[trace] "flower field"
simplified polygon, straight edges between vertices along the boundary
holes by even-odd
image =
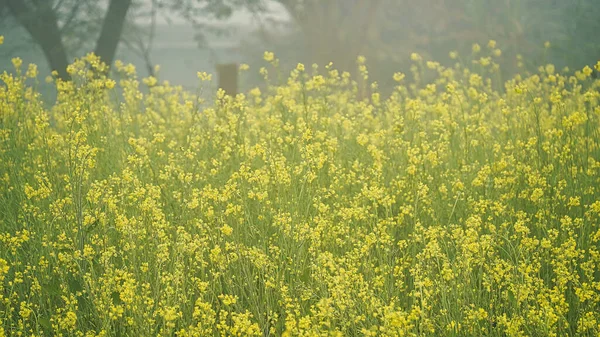
[[[198,95],[153,78],[137,79],[133,67],[116,62],[113,80],[102,75],[104,68],[92,54],[73,63],[68,70],[74,81],[53,80],[58,92],[55,104],[44,103],[36,90],[36,67],[14,59],[17,75],[0,74],[0,336],[599,336],[600,328],[600,80],[591,79],[592,68],[566,72],[544,64],[536,74],[523,74],[501,84],[496,60],[500,53],[493,44],[474,49],[474,64],[446,67],[413,54],[413,75],[391,74],[398,85],[386,99],[374,84],[361,96],[369,72],[359,58],[360,81],[327,65],[316,70],[301,65],[277,82],[277,58],[266,52],[266,67],[260,70],[269,85],[232,98],[219,92],[214,102],[203,102]],[[200,73],[201,88],[211,76]]]

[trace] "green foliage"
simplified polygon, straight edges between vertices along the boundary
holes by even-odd
[[[58,92],[56,103],[46,109],[34,87],[37,69],[14,58],[15,75],[0,74],[0,335],[137,336],[598,336],[600,317],[600,80],[591,79],[589,66],[571,76],[545,64],[536,74],[499,82],[494,42],[472,51],[480,59],[473,69],[457,64],[449,68],[412,53],[413,82],[400,73],[390,74],[397,85],[385,100],[374,85],[367,96],[349,74],[326,66],[321,73],[299,64],[282,83],[276,80],[279,61],[272,52],[263,54],[268,63],[259,71],[270,85],[233,97],[218,93],[213,104],[153,77],[137,79],[134,66],[115,63],[116,79],[105,77],[105,67],[92,53],[67,68],[74,81],[53,80]],[[363,80],[369,72],[360,58],[359,70]],[[207,82],[210,76],[200,72],[199,79]]]

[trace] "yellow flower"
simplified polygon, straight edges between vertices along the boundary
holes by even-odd
[[[367,144],[369,140],[367,135],[363,133],[362,133],[358,135],[356,139],[358,144],[362,146],[366,145]]]
[[[221,294],[217,297],[222,301],[225,306],[229,306],[236,303],[237,301],[237,297],[238,296]]]
[[[72,311],[68,311],[65,315],[63,319],[61,321],[62,328],[68,331],[72,331],[75,329],[77,321],[77,317],[76,313]]]
[[[18,57],[12,58],[12,63],[15,69],[19,70],[22,64],[22,59]]]
[[[338,71],[330,64],[324,67],[293,65],[287,80],[279,70],[272,82],[258,83],[234,98],[219,90],[220,100],[203,100],[207,93],[125,73],[134,68],[115,61],[115,80],[92,71],[100,62],[92,53],[68,67],[74,81],[56,81],[56,103],[46,103],[24,75],[0,74],[0,185],[6,214],[28,214],[15,220],[0,219],[0,306],[12,311],[2,319],[0,335],[28,336],[36,332],[35,312],[47,313],[48,328],[56,335],[107,336],[116,328],[124,334],[156,327],[155,335],[202,336],[222,335],[249,336],[265,334],[297,336],[330,335],[408,336],[414,333],[479,336],[492,328],[499,334],[518,336],[574,329],[581,335],[594,335],[600,316],[593,310],[600,302],[589,276],[598,272],[600,189],[596,185],[600,161],[595,156],[598,126],[596,89],[579,83],[591,75],[592,65],[568,75],[545,63],[536,74],[524,73],[499,84],[496,57],[501,55],[496,41],[488,42],[463,65],[456,61],[448,68],[417,54],[410,55],[414,81],[401,72],[389,74],[393,91],[382,93],[382,83],[359,80],[368,75],[365,58],[357,58],[359,74]],[[94,293],[94,311],[87,310],[78,299]],[[53,290],[44,274],[69,282]],[[57,306],[44,300],[44,294],[57,290]],[[267,51],[265,67],[276,67],[278,60]],[[571,307],[581,308],[572,312],[575,326],[564,320]],[[266,295],[258,313],[250,314],[261,295]],[[21,66],[29,77],[38,72],[35,66]],[[39,254],[27,254],[31,244],[40,244]],[[81,261],[95,263],[82,274]],[[211,79],[209,73],[199,73],[197,81]],[[18,203],[4,202],[12,196],[21,197]],[[570,286],[575,296],[564,296]],[[497,296],[484,296],[498,288]],[[517,251],[520,263],[511,261]]]
[[[113,89],[115,87],[116,83],[115,81],[111,79],[107,79],[105,82],[105,87],[108,89]]]
[[[264,51],[264,57],[263,55],[264,60],[268,62],[272,62],[273,61],[275,57],[273,52]]]
[[[485,67],[489,65],[491,61],[489,57],[482,57],[481,59],[480,57],[479,63],[483,66]]]
[[[149,76],[149,77],[142,79],[142,82],[148,86],[148,87],[152,87],[156,85],[158,81],[156,77],[152,76]]]
[[[396,72],[393,76],[394,81],[399,82],[400,82],[405,78],[405,74],[404,74],[400,72]]]
[[[254,97],[258,97],[261,96],[261,92],[260,88],[256,87],[252,89],[251,89],[249,93],[250,95]]]
[[[177,308],[173,307],[167,307],[163,309],[163,317],[165,321],[170,322],[177,320],[177,319],[179,316],[179,314]]]
[[[1,276],[8,273],[9,269],[10,269],[9,265],[7,261],[1,258],[0,259],[0,276]]]
[[[224,224],[220,229],[222,233],[226,236],[230,236],[232,234],[233,230],[234,229],[226,224]]]
[[[210,74],[206,72],[197,72],[197,78],[204,82],[205,81],[211,81],[212,79],[212,74]]]
[[[1,46],[4,42],[4,36],[0,35],[0,44]]]

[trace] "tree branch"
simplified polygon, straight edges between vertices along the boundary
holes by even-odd
[[[57,71],[60,78],[65,80],[70,78],[66,70],[68,65],[68,61],[65,49],[61,37],[56,16],[50,5],[50,1],[42,1],[33,7],[28,6],[24,1],[18,0],[6,0],[9,9],[18,21],[41,47],[49,63],[51,69]]]

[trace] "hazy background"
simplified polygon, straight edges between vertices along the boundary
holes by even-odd
[[[493,38],[502,52],[500,59],[505,79],[517,72],[534,71],[538,65],[551,62],[559,69],[567,66],[574,69],[593,64],[600,58],[600,6],[596,0],[372,0],[149,0],[139,1],[133,0],[128,10],[115,58],[135,64],[141,76],[148,76],[154,65],[160,65],[159,78],[192,90],[198,85],[196,71],[215,72],[216,63],[248,63],[252,69],[241,77],[241,90],[259,84],[258,68],[264,64],[262,57],[265,50],[274,51],[281,60],[282,69],[287,69],[299,62],[325,64],[332,61],[338,69],[354,71],[356,57],[361,54],[367,57],[371,80],[378,81],[383,90],[391,86],[393,72],[398,71],[409,73],[411,52],[418,52],[426,58],[449,64],[456,62],[448,57],[448,52],[457,51],[461,62],[469,63],[481,55],[472,55],[472,43],[479,43],[485,53],[493,52],[486,45]],[[93,50],[104,20],[109,1],[73,0],[50,0],[69,61]],[[0,70],[12,71],[11,57],[20,56],[26,63],[33,62],[39,65],[42,80],[49,72],[49,65],[39,44],[12,9],[16,0],[0,0],[0,35],[5,35],[5,43],[0,48]],[[35,1],[20,1],[30,8],[30,16],[40,15],[37,21],[44,20]],[[543,46],[546,40],[552,43],[548,49]]]

